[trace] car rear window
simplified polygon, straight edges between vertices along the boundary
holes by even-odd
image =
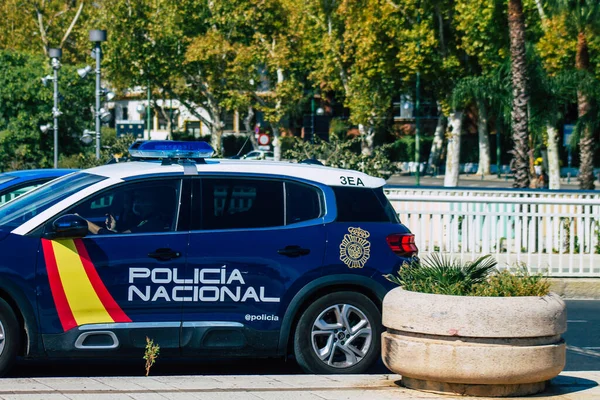
[[[391,205],[385,196],[382,188],[374,188],[337,187],[332,187],[336,197],[337,213],[336,222],[388,222],[397,223],[398,219]]]

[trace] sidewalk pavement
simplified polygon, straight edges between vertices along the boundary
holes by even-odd
[[[45,400],[66,399],[97,400],[103,399],[178,400],[196,399],[217,400],[236,400],[240,399],[261,400],[343,400],[361,400],[380,399],[384,400],[427,399],[456,399],[456,396],[448,396],[416,391],[398,386],[400,375],[330,375],[326,376],[306,375],[278,375],[272,376],[254,375],[202,376],[104,377],[74,378],[10,378],[0,379],[0,399],[41,399]],[[583,400],[600,399],[600,371],[578,372],[564,372],[554,379],[545,393],[526,398],[565,400]],[[484,399],[471,397],[470,399]]]

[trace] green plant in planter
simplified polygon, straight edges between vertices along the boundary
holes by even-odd
[[[491,275],[486,282],[474,285],[472,295],[477,296],[512,297],[519,296],[544,296],[549,293],[550,284],[548,280],[541,274],[530,275],[525,267],[523,267],[514,272],[508,270],[504,270]]]
[[[468,296],[472,291],[474,285],[483,283],[494,270],[497,263],[490,255],[483,256],[471,262],[462,262],[437,253],[433,253],[424,259],[413,258],[410,263],[404,263],[396,275],[389,274],[384,277],[401,286],[406,290],[425,293]]]
[[[416,258],[409,263],[404,263],[396,275],[389,274],[384,276],[389,280],[399,285],[405,290],[424,293],[465,296],[488,296],[492,297],[525,296],[543,296],[549,293],[550,282],[541,274],[530,275],[524,266],[513,272],[508,270],[500,271],[496,269],[497,262],[489,255],[483,256],[471,262],[462,262],[440,254],[434,253],[421,260]]]

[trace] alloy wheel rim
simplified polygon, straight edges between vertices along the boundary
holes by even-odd
[[[313,351],[322,362],[334,368],[347,368],[357,364],[365,357],[372,345],[372,330],[369,320],[361,310],[354,306],[347,304],[338,304],[329,307],[320,313],[313,323],[311,334],[311,340]]]
[[[1,356],[4,350],[5,344],[5,330],[1,320],[0,323],[0,356]]]

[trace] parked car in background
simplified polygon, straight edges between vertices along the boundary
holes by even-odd
[[[52,180],[75,171],[74,169],[36,169],[30,170],[14,171],[0,174],[0,206],[11,200]]]
[[[274,160],[274,155],[272,151],[255,150],[245,154],[242,158],[242,159],[251,160]]]

